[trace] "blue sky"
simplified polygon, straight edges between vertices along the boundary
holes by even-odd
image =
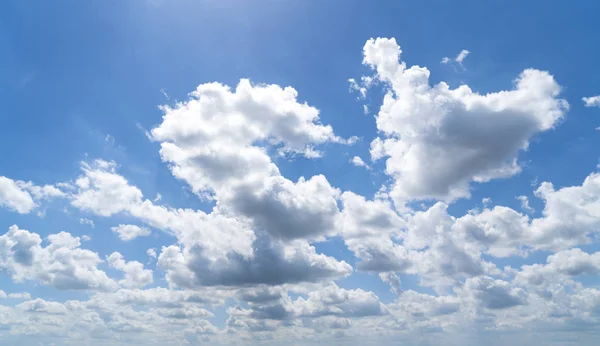
[[[271,342],[365,344],[398,340],[427,346],[443,333],[448,346],[467,340],[490,344],[525,344],[536,332],[544,340],[567,340],[592,345],[600,318],[599,188],[600,104],[599,50],[594,43],[600,31],[596,18],[600,5],[593,1],[563,2],[326,1],[65,1],[3,1],[0,6],[0,100],[4,111],[0,128],[0,234],[0,288],[8,297],[0,300],[0,345],[37,342],[44,345],[153,343],[162,344],[261,344]],[[182,296],[195,294],[217,300],[211,303],[186,301]],[[135,291],[139,300],[125,303],[118,298]],[[69,327],[77,314],[89,317],[84,324]],[[173,336],[152,323],[175,326]],[[146,304],[141,297],[155,297],[163,287],[166,293]],[[124,239],[125,228],[137,232],[132,239]],[[358,155],[368,168],[350,162]],[[449,92],[433,86],[447,82]],[[422,68],[427,68],[429,80],[423,81]],[[67,232],[60,241],[50,235]],[[252,81],[245,90],[241,78]],[[252,300],[248,295],[271,297]]]

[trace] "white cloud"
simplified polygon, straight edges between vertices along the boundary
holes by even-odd
[[[17,308],[27,312],[41,313],[54,314],[62,315],[67,313],[68,309],[62,304],[57,302],[46,301],[38,298],[38,299],[27,301],[17,305]]]
[[[42,240],[38,234],[20,229],[16,226],[11,226],[7,232],[0,237],[0,269],[6,271],[14,281],[19,282],[34,280],[46,285],[61,289],[111,290],[116,288],[116,284],[101,270],[96,267],[102,262],[97,254],[91,251],[79,248],[80,244],[80,239],[65,232],[48,235],[49,245],[45,247],[41,246]]]
[[[322,176],[316,176],[307,181],[300,179],[296,185],[282,178],[276,178],[284,184],[293,184],[289,188],[279,191],[280,201],[270,205],[267,196],[256,196],[252,203],[264,203],[265,210],[245,210],[247,215],[257,214],[252,224],[247,219],[233,216],[217,207],[210,214],[189,209],[173,209],[156,205],[148,200],[142,200],[141,192],[116,173],[113,163],[97,165],[93,168],[88,164],[83,165],[84,175],[77,180],[120,182],[116,184],[94,183],[77,192],[91,195],[108,196],[118,189],[125,191],[135,191],[134,196],[119,206],[119,212],[126,212],[152,227],[169,232],[176,236],[179,244],[164,247],[158,257],[158,266],[166,272],[166,277],[171,285],[182,287],[198,287],[204,285],[221,285],[230,286],[250,284],[300,282],[312,282],[349,275],[352,271],[352,267],[331,257],[316,253],[315,248],[302,240],[292,240],[285,234],[278,236],[279,227],[292,227],[288,232],[304,232],[304,227],[314,226],[320,229],[329,228],[331,232],[335,231],[334,222],[338,212],[336,200],[329,202],[327,194],[337,195],[338,191],[329,191],[322,197],[318,197],[320,190],[331,189]],[[298,209],[295,215],[291,213],[284,219],[266,219],[263,213],[271,208],[281,214],[279,203],[291,210]],[[82,208],[100,215],[113,213],[106,213],[108,206],[101,203],[85,203]],[[253,231],[253,224],[275,233],[273,237]],[[321,218],[319,208],[329,207],[333,215],[328,218]],[[103,191],[109,187],[111,192]],[[74,199],[80,198],[75,194]]]
[[[359,83],[357,83],[355,79],[351,78],[347,80],[350,84],[350,91],[353,92],[358,92],[360,96],[362,99],[366,98],[368,87],[364,85],[364,83],[360,83],[363,85],[359,85]]]
[[[25,292],[22,292],[18,293],[9,293],[7,297],[9,299],[13,299],[26,300],[31,299],[31,297],[29,293]]]
[[[542,183],[535,194],[546,202],[541,217],[534,218],[503,206],[486,207],[482,210],[473,210],[461,217],[454,217],[448,214],[446,204],[439,202],[424,211],[415,212],[393,223],[384,220],[394,220],[390,216],[384,217],[385,204],[380,204],[377,209],[373,208],[376,202],[370,201],[344,193],[344,217],[339,224],[344,229],[340,233],[348,247],[360,261],[356,265],[359,270],[386,273],[382,280],[392,282],[389,272],[397,272],[418,275],[420,285],[433,287],[437,292],[444,292],[469,278],[483,276],[498,276],[504,278],[508,275],[491,262],[482,259],[484,254],[493,257],[525,256],[537,249],[556,251],[591,242],[592,235],[600,229],[600,215],[597,206],[599,199],[597,192],[598,174],[592,173],[581,185],[554,190],[550,183]],[[554,260],[550,257],[549,262],[573,263],[573,257],[562,256]],[[590,266],[586,265],[589,272],[593,272]]]
[[[39,186],[35,185],[30,182],[16,181],[0,175],[0,207],[5,207],[21,214],[26,214],[38,207],[38,201],[63,196],[63,192],[51,185]]]
[[[368,40],[364,47],[364,63],[376,71],[376,78],[390,87],[376,118],[377,128],[384,135],[371,142],[371,154],[374,160],[386,157],[386,172],[395,180],[390,193],[399,206],[410,200],[439,199],[450,201],[470,195],[469,186],[471,182],[486,182],[494,179],[510,177],[520,172],[521,168],[517,161],[519,152],[528,148],[530,138],[537,133],[553,128],[563,116],[568,107],[567,101],[556,98],[562,89],[548,72],[531,69],[523,71],[515,81],[514,89],[483,95],[473,92],[466,84],[452,90],[444,81],[433,86],[429,84],[429,69],[417,66],[407,67],[406,63],[399,60],[401,51],[394,39],[379,38]]]
[[[87,218],[80,218],[79,221],[79,223],[84,225],[88,225],[93,228],[95,227],[94,221]]]
[[[0,205],[16,211],[22,214],[28,213],[37,206],[32,197],[28,192],[20,188],[16,182],[6,177],[0,177]]]
[[[584,102],[584,106],[587,107],[600,107],[600,95],[596,96],[588,97],[583,97],[582,100]]]
[[[8,294],[2,290],[0,290],[0,299],[12,299],[27,300],[31,298],[30,294],[26,292],[14,293],[8,293]]]
[[[326,316],[347,317],[381,316],[386,314],[387,310],[375,294],[360,289],[346,290],[332,283],[309,293],[307,299],[301,298],[293,300],[283,292],[279,295],[275,295],[269,300],[248,300],[249,309],[233,308],[228,311],[233,320],[282,320],[298,318],[314,318]],[[231,320],[227,323],[232,324]]]
[[[276,85],[253,85],[247,80],[241,80],[235,90],[217,83],[200,85],[192,95],[192,99],[180,104],[176,108],[164,107],[165,115],[161,124],[152,130],[152,139],[161,142],[161,158],[170,164],[173,175],[187,182],[198,195],[212,194],[212,198],[219,201],[219,207],[223,212],[235,214],[245,218],[255,227],[266,231],[276,238],[289,239],[318,237],[330,232],[337,213],[336,198],[339,194],[323,176],[315,176],[308,179],[300,178],[296,183],[284,178],[268,156],[265,148],[256,146],[255,142],[261,142],[283,154],[296,154],[311,157],[318,153],[314,147],[325,142],[352,143],[355,139],[345,140],[335,135],[330,126],[319,124],[319,110],[296,100],[297,93],[292,87],[282,88]],[[215,117],[215,109],[219,110],[219,116]]]
[[[124,273],[124,278],[118,282],[120,285],[127,288],[140,288],[153,282],[153,274],[151,270],[145,269],[142,263],[135,261],[130,261],[128,262],[124,260],[123,255],[117,252],[114,252],[107,257],[108,264],[113,268],[120,270]]]
[[[317,282],[332,278],[347,276],[352,272],[352,267],[345,262],[340,262],[331,257],[321,254],[317,254],[314,247],[300,241],[287,245],[270,242],[266,239],[258,239],[254,244],[255,248],[253,256],[249,259],[241,256],[230,255],[224,260],[217,261],[206,256],[202,248],[198,245],[179,247],[175,246],[163,247],[158,258],[158,266],[166,272],[166,278],[170,285],[174,287],[191,288],[203,286],[238,286],[263,284],[278,285],[287,283],[310,282]]]
[[[482,277],[468,278],[465,284],[465,289],[484,307],[492,310],[505,309],[520,305],[526,304],[527,300],[527,294],[523,289],[513,286],[508,282],[496,279],[486,276],[480,276]]]
[[[452,59],[448,57],[444,57],[441,61],[442,64],[447,64],[453,61],[462,66],[462,64],[463,62],[470,53],[468,50],[463,49],[454,59]]]
[[[75,183],[77,189],[76,193],[71,195],[71,204],[81,210],[94,212],[96,214],[102,216],[109,216],[127,210],[132,204],[141,203],[142,194],[140,190],[129,185],[126,179],[119,175],[115,174],[116,167],[115,163],[102,160],[97,160],[90,164],[82,161],[81,168],[85,174],[77,179]]]
[[[146,254],[151,258],[156,259],[157,257],[156,249],[154,248],[149,248],[148,250],[147,248]]]
[[[138,237],[147,236],[151,235],[151,231],[148,228],[140,227],[136,225],[124,224],[119,225],[111,228],[112,232],[117,233],[119,238],[124,241],[129,241],[134,239]]]
[[[527,196],[520,195],[522,196],[520,196],[515,197],[520,201],[521,205],[521,209],[528,213],[532,213],[535,211],[529,204],[529,200]]]
[[[560,293],[557,289],[564,285],[574,285],[573,278],[585,275],[593,276],[600,274],[600,252],[589,254],[582,251],[581,249],[575,248],[555,253],[547,257],[547,264],[540,264],[524,265],[521,269],[515,276],[515,282],[524,287],[528,287],[547,298]]]
[[[542,203],[540,216],[535,217],[526,196],[519,196],[522,212],[496,204],[489,197],[461,217],[449,214],[450,201],[469,195],[470,184],[513,175],[519,171],[518,152],[527,148],[532,135],[554,127],[568,106],[556,98],[560,89],[549,74],[533,70],[524,71],[513,90],[478,96],[465,86],[451,90],[444,84],[429,86],[427,69],[399,63],[399,48],[393,40],[370,40],[365,47],[365,63],[377,70],[377,78],[364,77],[350,85],[364,97],[374,82],[381,82],[388,93],[376,119],[380,137],[371,144],[373,158],[387,157],[387,172],[395,181],[389,188],[385,185],[371,198],[337,189],[322,175],[290,180],[283,176],[269,155],[314,157],[322,154],[317,146],[327,143],[352,143],[336,136],[330,126],[320,124],[317,109],[297,100],[296,90],[272,85],[252,85],[243,79],[235,90],[216,83],[201,85],[191,99],[163,109],[165,117],[148,137],[161,144],[161,158],[168,164],[174,176],[187,183],[198,196],[216,203],[210,211],[176,208],[159,204],[161,197],[146,199],[139,189],[118,173],[116,163],[100,160],[81,164],[82,173],[72,185],[39,186],[6,178],[0,190],[2,205],[23,214],[37,208],[44,199],[66,196],[73,207],[96,216],[129,220],[112,229],[123,241],[151,233],[147,226],[170,234],[173,243],[145,250],[161,279],[154,283],[154,272],[137,261],[126,261],[127,253],[108,251],[105,264],[97,253],[81,248],[82,238],[63,232],[41,236],[12,226],[0,239],[0,270],[17,283],[27,281],[56,288],[94,291],[86,300],[52,301],[0,290],[0,325],[7,337],[32,345],[34,337],[59,344],[145,344],[154,345],[271,343],[314,344],[415,343],[456,345],[467,343],[475,330],[479,341],[493,346],[512,343],[492,336],[509,336],[522,343],[524,332],[535,336],[536,342],[546,344],[543,331],[596,331],[600,322],[600,292],[579,278],[600,275],[600,253],[587,253],[575,246],[592,242],[600,227],[600,177],[592,172],[581,185],[557,188],[545,181],[533,193]],[[353,286],[366,283],[355,278],[335,283],[331,281],[351,275],[355,269],[343,260],[346,250],[318,253],[319,243],[337,244],[339,237],[355,257],[348,261],[375,280],[383,280],[396,296],[386,305],[372,292]],[[536,250],[550,250],[546,263],[516,265]],[[225,310],[228,316],[225,326],[215,326],[207,320]],[[498,257],[508,257],[514,267],[497,268]],[[440,199],[431,204],[422,202],[420,211],[409,209],[422,199]],[[164,279],[168,286],[143,289]],[[114,278],[99,269],[108,266]],[[350,162],[366,166],[357,156]],[[467,52],[454,59],[461,64]]]
[[[354,156],[350,161],[352,164],[358,167],[363,167],[368,168],[369,166],[358,156]]]
[[[592,173],[586,178],[581,186],[564,187],[556,190],[551,182],[543,182],[535,192],[536,196],[544,201],[543,217],[532,220],[531,225],[531,242],[544,249],[562,249],[580,244],[587,244],[590,240],[588,236],[592,233],[597,233],[600,228],[600,173]]]
[[[455,59],[456,62],[460,64],[464,61],[464,59],[471,53],[467,50],[462,49]]]
[[[400,294],[402,292],[401,287],[401,281],[397,274],[393,272],[383,272],[378,274],[381,280],[390,286],[390,290],[394,293],[396,294]]]

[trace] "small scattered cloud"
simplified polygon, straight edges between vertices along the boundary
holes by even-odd
[[[441,61],[442,64],[448,64],[452,62],[454,62],[461,66],[462,66],[463,62],[467,57],[470,53],[470,51],[463,49],[455,58],[444,57]]]
[[[520,195],[522,196],[517,196],[516,199],[518,199],[521,203],[521,209],[528,213],[532,213],[535,211],[531,206],[530,208],[528,197],[526,196]]]
[[[363,167],[369,169],[369,166],[358,156],[354,156],[350,161],[352,164],[358,167]]]
[[[123,224],[110,228],[115,233],[117,233],[119,238],[124,241],[129,241],[142,236],[148,236],[152,233],[148,228],[142,227],[135,225],[124,225]]]
[[[485,197],[487,198],[483,198],[482,201],[483,206],[486,207],[492,203],[492,199],[489,197]]]
[[[582,99],[585,107],[600,107],[600,95],[596,95],[598,96],[584,97]]]
[[[157,257],[156,249],[154,248],[149,248],[146,252],[147,255],[151,258],[156,259]]]
[[[108,133],[105,137],[105,141],[110,144],[113,145],[114,145],[115,141],[114,137],[113,137],[109,134]]]
[[[95,227],[94,221],[86,218],[80,218],[79,221],[79,223],[84,225],[88,225],[93,228]]]

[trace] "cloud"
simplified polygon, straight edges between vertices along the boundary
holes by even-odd
[[[443,64],[447,64],[453,61],[462,66],[462,64],[463,62],[470,53],[468,50],[463,49],[454,59],[447,57],[442,58],[441,63]]]
[[[535,192],[536,197],[541,198],[544,202],[543,217],[532,220],[531,242],[543,249],[562,249],[579,244],[585,244],[590,242],[589,236],[592,232],[597,232],[600,226],[600,194],[600,173],[594,172],[588,176],[580,186],[565,187],[556,190],[551,182],[543,182]]]
[[[347,79],[350,84],[350,91],[353,92],[358,92],[359,94],[359,99],[365,99],[367,95],[368,89],[372,86],[373,82],[374,81],[372,77],[366,76],[362,76],[359,84],[354,78]]]
[[[157,257],[156,249],[154,248],[149,248],[148,250],[147,248],[146,254],[151,258],[156,259]]]
[[[79,223],[84,225],[88,225],[93,228],[95,227],[94,221],[86,218],[80,218],[79,221]]]
[[[322,175],[293,182],[283,177],[267,153],[267,149],[273,149],[281,155],[301,155],[310,158],[320,155],[314,146],[328,142],[351,144],[354,140],[345,140],[335,135],[331,127],[319,123],[319,112],[316,108],[297,101],[297,92],[291,87],[282,88],[276,85],[253,85],[247,80],[241,80],[235,90],[218,83],[200,85],[192,94],[192,98],[174,108],[163,107],[165,114],[162,123],[151,131],[152,138],[161,143],[161,159],[169,163],[174,176],[187,182],[195,193],[204,198],[208,195],[219,202],[220,210],[246,218],[253,226],[281,239],[314,238],[328,233],[333,228],[333,221],[338,213],[336,199],[339,193]],[[266,147],[257,147],[256,142],[266,143]],[[215,109],[219,109],[219,116],[215,117]]]
[[[515,197],[520,201],[521,205],[521,209],[528,213],[532,213],[535,211],[529,204],[529,200],[527,196],[520,195],[522,196],[520,196]]]
[[[141,203],[142,193],[138,188],[130,186],[125,178],[119,175],[115,174],[116,168],[116,163],[102,160],[97,160],[91,163],[81,162],[81,168],[85,174],[75,181],[77,192],[71,195],[71,204],[75,207],[84,211],[91,211],[98,215],[107,217],[126,210],[133,204]]]
[[[31,298],[30,294],[26,292],[14,293],[8,293],[8,294],[2,290],[0,290],[0,299],[14,299],[27,300]]]
[[[141,227],[135,225],[125,224],[121,224],[111,228],[112,232],[117,233],[119,238],[124,241],[129,241],[134,239],[138,237],[147,236],[151,235],[151,231],[147,228]]]
[[[383,272],[378,274],[381,280],[390,286],[390,290],[394,293],[396,294],[400,294],[402,290],[401,289],[401,281],[397,274],[393,272]]]
[[[584,106],[587,107],[600,107],[600,95],[596,96],[588,97],[583,97],[582,100],[584,102]]]
[[[130,261],[128,262],[124,260],[123,255],[117,252],[114,252],[106,258],[110,267],[120,270],[124,273],[124,279],[119,281],[120,285],[127,288],[140,288],[153,282],[153,274],[151,270],[145,269],[142,263],[135,261]]]
[[[352,164],[358,167],[362,167],[369,168],[369,166],[358,156],[354,156],[350,161]]]
[[[377,80],[389,87],[376,118],[377,128],[382,135],[371,142],[371,155],[374,160],[386,158],[386,173],[394,179],[390,194],[398,205],[403,205],[406,201],[434,199],[449,201],[470,196],[470,182],[481,183],[518,174],[521,170],[518,160],[519,152],[528,148],[530,139],[536,134],[553,128],[563,117],[568,105],[567,101],[557,98],[562,89],[548,72],[531,69],[524,70],[514,82],[514,88],[484,95],[476,93],[466,84],[452,90],[444,81],[432,86],[429,83],[430,70],[417,66],[407,67],[406,63],[400,60],[400,48],[394,39],[379,38],[368,40],[364,47],[364,63],[375,71]]]
[[[468,50],[464,50],[464,48],[457,56],[454,60],[460,64],[462,64],[462,63],[464,60],[470,53]]]
[[[0,175],[0,207],[5,207],[21,214],[26,214],[38,207],[38,201],[63,196],[63,192],[51,185],[39,186],[35,185],[30,182],[16,181]]]
[[[15,306],[19,309],[29,312],[41,313],[54,314],[62,315],[67,313],[68,309],[62,304],[57,302],[49,302],[39,298],[34,300],[24,302]]]
[[[352,267],[331,257],[316,253],[315,248],[302,240],[293,240],[284,234],[269,235],[253,230],[253,223],[273,232],[281,230],[275,227],[299,227],[298,225],[316,225],[322,232],[325,227],[334,232],[334,221],[338,211],[335,199],[330,207],[331,219],[320,219],[320,209],[329,203],[327,193],[320,199],[312,200],[301,195],[305,193],[314,198],[318,197],[319,190],[328,189],[326,180],[318,175],[307,181],[301,179],[289,189],[299,189],[294,193],[283,191],[279,201],[271,205],[264,204],[265,210],[256,210],[255,222],[243,218],[235,217],[217,207],[210,214],[189,209],[173,209],[157,205],[148,200],[144,200],[140,190],[128,183],[126,179],[116,173],[115,165],[111,163],[92,166],[88,164],[81,165],[84,173],[78,180],[97,182],[76,192],[87,195],[108,196],[118,189],[131,193],[135,198],[125,199],[118,208],[119,212],[127,213],[152,227],[169,232],[176,236],[179,244],[163,247],[158,258],[158,266],[166,272],[166,278],[171,285],[181,287],[254,285],[264,283],[279,284],[291,282],[313,282],[350,275]],[[287,219],[261,220],[269,208],[299,208],[296,213],[303,218],[290,214]],[[108,207],[96,201],[79,206],[86,210],[105,216],[116,212],[115,205],[107,213]],[[259,197],[258,201],[274,201],[266,197]],[[105,184],[106,180],[118,184]],[[73,195],[74,200],[80,199],[78,195]],[[338,194],[334,190],[328,194]],[[298,228],[298,232],[302,232],[304,228]],[[311,214],[311,207],[316,211]],[[282,180],[286,184],[293,183]]]
[[[396,300],[387,307],[393,313],[405,315],[401,317],[413,320],[417,320],[425,318],[434,319],[439,316],[448,316],[460,311],[461,306],[463,303],[460,297],[447,295],[433,296],[428,294],[420,293],[410,290],[401,292]]]
[[[247,258],[233,253],[221,260],[215,260],[206,256],[200,244],[181,248],[176,246],[163,247],[158,258],[158,265],[161,269],[166,271],[166,279],[173,287],[191,288],[203,286],[239,286],[265,284],[278,285],[286,283],[317,282],[333,278],[346,276],[352,273],[352,267],[345,262],[339,262],[331,257],[316,253],[314,247],[302,242],[286,245],[271,242],[264,238],[258,238],[254,245],[255,250],[253,257]]]
[[[31,196],[28,192],[21,189],[15,181],[5,177],[0,177],[0,205],[16,211],[22,214],[28,213],[36,207],[36,205]]]
[[[219,83],[201,84],[189,99],[163,108],[164,117],[148,136],[161,145],[161,157],[173,174],[212,206],[202,210],[161,205],[161,198],[144,197],[143,192],[120,173],[116,162],[100,160],[81,163],[81,173],[72,183],[41,186],[6,178],[0,181],[1,205],[19,213],[29,213],[48,199],[64,197],[77,211],[113,221],[113,231],[124,241],[151,234],[150,228],[166,233],[171,242],[145,251],[150,260],[146,267],[126,251],[130,244],[119,243],[119,251],[94,244],[88,249],[81,248],[84,236],[46,231],[37,234],[13,226],[0,237],[0,270],[15,282],[84,292],[50,300],[48,291],[9,293],[0,290],[0,328],[23,343],[36,345],[37,341],[77,344],[256,344],[284,342],[303,344],[416,343],[464,344],[476,330],[480,342],[492,345],[524,340],[524,332],[545,345],[545,332],[598,330],[600,291],[581,278],[600,275],[600,254],[575,247],[593,242],[600,226],[598,173],[591,173],[581,185],[556,188],[545,181],[532,194],[540,203],[540,214],[534,214],[526,194],[519,196],[520,210],[493,204],[489,197],[461,216],[451,213],[453,200],[469,196],[471,184],[512,176],[520,172],[519,153],[527,148],[532,137],[557,125],[568,105],[557,97],[561,88],[547,72],[526,69],[516,81],[514,89],[479,96],[466,86],[451,90],[446,84],[429,85],[429,70],[400,63],[400,49],[393,39],[376,39],[366,43],[363,61],[377,72],[350,83],[363,99],[375,83],[388,92],[376,118],[379,134],[370,146],[373,159],[386,158],[386,172],[391,180],[370,198],[334,187],[324,175],[286,179],[272,156],[328,158],[322,150],[327,144],[348,145],[355,140],[338,137],[330,126],[321,124],[318,109],[300,100],[294,88],[250,83],[243,79],[234,89]],[[374,284],[363,277],[387,284],[395,296],[386,303],[365,287]],[[356,156],[350,161],[359,166],[367,164]],[[357,270],[367,272],[343,281]],[[92,224],[90,219],[81,216],[81,224]],[[453,60],[461,64],[468,52]],[[209,319],[223,320],[227,321],[213,325]],[[544,264],[536,259],[548,254]],[[343,243],[351,255],[337,245]]]
[[[491,277],[484,276],[482,277],[471,278],[466,281],[465,287],[482,306],[488,309],[494,310],[511,308],[512,307],[526,304],[527,300],[527,295],[521,288],[513,287],[508,282],[491,278]]]
[[[520,285],[531,289],[547,298],[560,293],[556,291],[558,285],[565,286],[574,285],[572,279],[580,276],[589,275],[591,276],[600,274],[600,253],[598,252],[591,254],[585,253],[581,249],[575,248],[561,251],[547,257],[546,264],[535,264],[522,266],[521,270],[515,276],[515,282]]]
[[[14,281],[19,282],[34,280],[46,285],[60,289],[83,290],[113,290],[118,285],[97,267],[102,261],[95,252],[79,248],[80,244],[80,239],[65,232],[48,235],[49,245],[45,247],[41,246],[42,240],[38,234],[20,229],[16,226],[11,226],[7,232],[0,237],[0,268],[8,273]]]
[[[380,316],[384,315],[388,312],[377,296],[370,292],[359,289],[348,290],[341,288],[334,284],[330,284],[318,290],[310,292],[305,300],[303,297],[292,301],[288,295],[281,292],[278,298],[269,300],[249,300],[249,309],[233,308],[229,310],[229,314],[235,318],[262,320],[287,320],[301,318],[315,318],[327,316],[345,317],[349,318],[353,317]]]

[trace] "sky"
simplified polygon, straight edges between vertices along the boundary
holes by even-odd
[[[596,345],[600,323],[600,82],[597,15],[600,5],[595,1],[345,1],[241,0],[29,1],[6,0],[0,5],[0,346],[9,345],[463,345]]]

